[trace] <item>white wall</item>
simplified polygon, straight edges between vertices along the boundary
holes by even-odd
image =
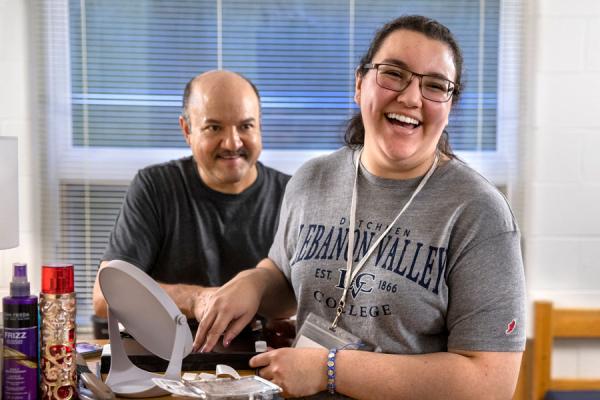
[[[37,150],[32,142],[34,121],[32,82],[36,79],[31,57],[33,45],[31,31],[29,3],[27,0],[0,0],[0,136],[12,136],[18,138],[19,152],[19,204],[20,244],[16,249],[0,250],[0,296],[8,295],[8,286],[12,273],[12,262],[28,262],[28,272],[34,294],[39,291],[41,262],[39,248],[40,238],[39,213],[37,188],[39,184],[34,179],[38,175]]]
[[[522,134],[523,143],[525,200],[521,224],[524,231],[526,273],[529,289],[530,299],[549,299],[562,306],[580,306],[600,307],[600,157],[598,153],[600,149],[600,0],[538,0],[529,4],[530,15],[526,18],[529,44],[527,72],[523,79],[528,94]],[[574,375],[600,377],[600,347],[587,345],[584,353],[582,343],[560,345],[553,361],[554,376]]]

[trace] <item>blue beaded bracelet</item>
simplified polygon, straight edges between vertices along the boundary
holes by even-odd
[[[336,356],[338,349],[334,348],[330,349],[328,354],[327,369],[327,386],[328,392],[332,395],[336,393],[335,376],[336,375],[335,364]]]

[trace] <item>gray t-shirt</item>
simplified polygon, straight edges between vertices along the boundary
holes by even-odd
[[[523,351],[525,342],[525,289],[519,230],[506,200],[498,190],[476,172],[460,161],[452,160],[440,164],[420,193],[378,246],[357,276],[348,294],[346,309],[338,325],[367,341],[380,346],[385,353],[418,354],[445,351],[449,348],[476,351]],[[331,322],[344,287],[350,207],[354,177],[354,151],[344,147],[330,155],[310,160],[293,176],[286,189],[277,232],[268,256],[283,272],[292,285],[298,301],[298,327],[311,311]],[[403,180],[382,179],[371,174],[361,165],[359,171],[355,239],[354,265],[394,219],[422,178]]]
[[[206,286],[221,286],[243,269],[252,268],[267,255],[275,234],[281,201],[289,176],[257,162],[257,180],[240,194],[221,193],[210,188],[201,180],[195,160],[190,156],[140,169],[132,181],[110,236],[103,260],[121,259],[133,263],[156,280],[166,283],[182,283]]]

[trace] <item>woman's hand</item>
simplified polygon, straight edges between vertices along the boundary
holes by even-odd
[[[239,274],[226,284],[211,294],[203,308],[202,316],[196,334],[193,346],[193,351],[207,352],[212,350],[221,336],[223,336],[223,344],[226,348],[230,343],[251,321],[256,314],[260,304],[261,296],[260,285],[251,275],[256,275],[257,270],[247,270]]]
[[[221,336],[223,336],[223,344],[226,348],[230,343],[251,321],[260,309],[261,315],[271,318],[287,318],[295,312],[296,302],[294,294],[284,275],[270,259],[266,258],[259,263],[256,268],[242,271],[227,283],[210,295],[199,325],[194,342],[193,351],[200,349],[203,353],[211,351]]]
[[[294,348],[281,348],[257,355],[250,360],[250,366],[253,368],[260,368],[259,372],[259,376],[269,380],[282,388],[284,397],[292,397],[309,396],[327,389],[327,357],[328,351],[325,349],[320,349],[304,348],[300,349]]]

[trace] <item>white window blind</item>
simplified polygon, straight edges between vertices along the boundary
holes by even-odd
[[[264,143],[266,149],[336,149],[342,144],[340,134],[349,115],[355,110],[353,100],[354,70],[360,57],[366,50],[376,28],[389,19],[390,15],[413,14],[428,15],[445,23],[457,36],[465,55],[465,88],[461,102],[452,115],[450,122],[451,142],[457,150],[495,150],[498,76],[499,1],[462,0],[458,1],[432,0],[410,1],[384,0],[362,2],[305,0],[301,1],[225,1],[69,0],[69,28],[72,96],[73,146],[150,147],[154,148],[185,147],[175,121],[180,111],[181,91],[188,79],[199,72],[217,68],[225,68],[240,72],[255,82],[262,94]]]
[[[43,113],[42,158],[46,170],[44,192],[48,201],[44,211],[45,259],[75,263],[79,303],[78,324],[90,325],[92,283],[110,230],[131,177],[140,167],[189,154],[177,124],[184,84],[197,73],[220,67],[240,72],[257,84],[262,96],[263,162],[291,173],[309,157],[341,147],[345,122],[357,110],[353,102],[354,70],[377,28],[393,17],[405,14],[423,14],[439,20],[453,31],[464,51],[464,88],[461,101],[452,112],[448,129],[451,143],[461,156],[503,186],[509,178],[507,155],[514,150],[514,115],[506,116],[504,104],[517,98],[518,82],[505,82],[517,76],[519,44],[508,41],[519,37],[519,1],[465,0],[276,1],[268,0],[239,1],[215,0],[37,0],[39,15],[41,101]],[[499,68],[501,58],[508,59],[509,65]]]

